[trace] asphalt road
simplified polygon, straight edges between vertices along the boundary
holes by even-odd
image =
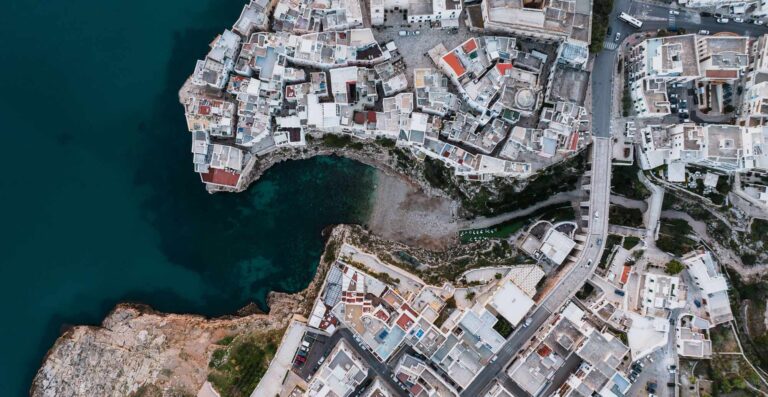
[[[518,327],[511,335],[497,354],[497,359],[485,367],[467,388],[460,395],[467,397],[479,396],[491,386],[496,377],[503,383],[509,383],[509,379],[504,372],[507,366],[550,316],[561,308],[595,270],[601,256],[608,227],[608,211],[610,195],[612,131],[611,127],[614,105],[614,94],[614,78],[616,71],[616,49],[605,49],[596,56],[593,66],[592,77],[593,141],[588,234],[585,248],[576,264],[536,309],[530,314],[531,324],[527,327]],[[743,35],[757,36],[768,33],[768,26],[732,22],[727,24],[717,23],[713,17],[702,17],[695,13],[683,11],[678,16],[670,16],[668,7],[625,0],[616,0],[610,18],[610,36],[605,39],[610,43],[619,31],[623,39],[637,30],[618,19],[619,13],[626,12],[644,21],[642,31],[654,31],[659,29],[682,28],[691,33],[706,29],[712,34],[720,32],[732,32]],[[385,365],[380,363],[366,350],[361,348],[352,337],[348,330],[339,330],[348,333],[345,337],[360,355],[364,357],[373,371],[388,383],[398,393],[403,392],[396,381],[391,378],[391,372]],[[563,383],[571,371],[557,371],[557,383]],[[580,360],[569,359],[562,368],[575,369]],[[552,387],[558,386],[553,382]]]
[[[343,338],[347,343],[358,355],[365,363],[369,372],[368,373],[369,378],[373,375],[377,376],[390,387],[392,393],[397,396],[408,397],[409,393],[402,389],[399,383],[394,379],[392,370],[384,363],[377,360],[369,350],[360,346],[349,329],[345,328],[340,328],[332,335],[328,343],[331,348],[337,344],[339,339]]]

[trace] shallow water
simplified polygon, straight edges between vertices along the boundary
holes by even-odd
[[[268,171],[260,182],[244,193],[208,195],[192,170],[189,138],[176,92],[213,37],[236,20],[244,1],[187,0],[181,1],[88,2],[79,0],[65,2],[11,1],[0,15],[4,57],[0,65],[0,129],[5,140],[3,150],[5,172],[0,180],[1,227],[0,298],[4,319],[0,332],[0,387],[3,396],[26,396],[30,382],[45,353],[66,324],[97,324],[115,303],[125,300],[145,302],[160,310],[218,315],[230,313],[252,300],[262,304],[268,290],[300,291],[311,278],[322,249],[321,229],[332,223],[359,222],[367,216],[375,172],[372,168],[345,159],[323,158],[283,163]]]

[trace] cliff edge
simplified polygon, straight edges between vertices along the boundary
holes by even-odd
[[[197,315],[160,313],[145,305],[124,303],[119,304],[109,313],[100,326],[75,326],[61,335],[47,354],[33,381],[30,391],[32,397],[90,396],[194,396],[206,380],[210,370],[209,363],[213,352],[225,341],[241,335],[283,330],[293,316],[307,314],[329,265],[325,258],[333,259],[333,255],[323,255],[314,279],[305,290],[295,294],[271,293],[268,298],[269,313],[211,318]],[[348,232],[348,226],[337,226],[331,232],[326,250],[335,250]]]

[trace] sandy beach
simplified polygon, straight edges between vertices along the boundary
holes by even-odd
[[[441,250],[457,242],[458,224],[455,215],[459,205],[448,198],[430,196],[414,184],[402,178],[378,171],[371,212],[368,224],[372,232],[384,238],[399,241],[409,245],[428,249]]]

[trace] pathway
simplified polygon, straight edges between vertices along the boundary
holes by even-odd
[[[490,227],[506,221],[520,217],[529,215],[540,209],[550,205],[570,203],[571,201],[580,199],[582,196],[580,189],[575,191],[563,192],[554,195],[529,207],[506,213],[490,217],[479,217],[471,220],[460,222],[459,229],[477,229]]]

